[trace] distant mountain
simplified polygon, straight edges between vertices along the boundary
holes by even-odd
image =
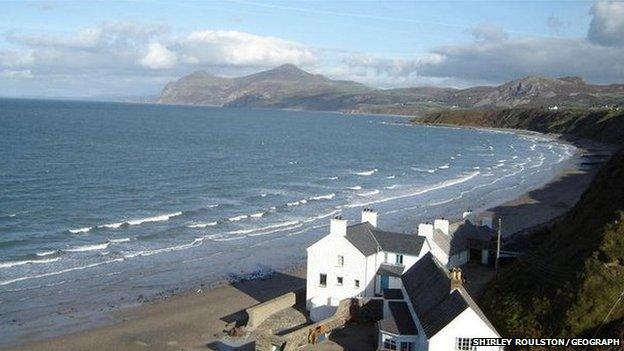
[[[203,71],[193,73],[167,85],[157,102],[170,104],[210,105],[240,107],[258,107],[300,109],[371,113],[389,113],[411,115],[447,108],[501,108],[524,107],[597,107],[605,105],[624,105],[624,85],[591,85],[576,77],[554,78],[532,76],[512,81],[496,87],[485,86],[462,89],[427,87],[422,87],[395,89],[377,89],[352,81],[333,80],[321,75],[309,73],[293,65],[287,64],[273,69],[241,77],[231,78],[215,76]]]
[[[293,65],[287,64],[270,70],[236,78],[217,77],[202,71],[193,73],[167,85],[163,91],[159,100],[160,103],[209,105],[228,106],[266,106],[296,108],[306,108],[305,104],[299,100],[312,96],[361,93],[372,89],[356,82],[332,80],[321,75],[310,74]]]

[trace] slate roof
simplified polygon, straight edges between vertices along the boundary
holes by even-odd
[[[404,266],[400,265],[395,265],[384,263],[382,263],[379,268],[376,274],[379,275],[384,275],[397,277],[401,277],[404,271]]]
[[[407,303],[403,301],[389,301],[388,306],[391,314],[388,317],[381,320],[378,325],[380,330],[395,334],[406,335],[417,335],[418,331],[412,317]]]
[[[496,330],[482,312],[463,287],[450,292],[451,281],[447,271],[437,259],[429,252],[404,273],[402,277],[403,285],[410,301],[423,328],[427,338],[431,338],[470,306],[492,330]]]
[[[367,222],[356,224],[348,227],[346,238],[361,252],[366,256],[373,254],[379,251],[383,251],[418,256],[425,241],[424,237],[407,234],[383,231],[376,228]]]

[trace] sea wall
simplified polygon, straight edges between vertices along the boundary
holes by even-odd
[[[268,301],[258,304],[246,309],[246,312],[248,316],[247,329],[252,330],[256,328],[270,316],[278,312],[305,300],[305,287],[301,287],[301,288],[277,297]]]

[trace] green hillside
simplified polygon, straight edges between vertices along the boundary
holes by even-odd
[[[624,151],[620,151],[603,167],[575,207],[549,232],[539,234],[542,242],[535,251],[526,255],[510,266],[502,269],[499,275],[490,285],[481,300],[481,307],[505,336],[591,336],[598,332],[600,336],[624,336],[624,300],[615,305],[624,290]]]

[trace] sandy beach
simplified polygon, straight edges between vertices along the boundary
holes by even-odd
[[[111,313],[110,318],[103,326],[42,341],[31,341],[42,337],[35,335],[12,350],[210,350],[226,328],[244,316],[244,309],[282,294],[305,284],[305,268],[301,266],[286,272],[279,272],[265,279],[247,281],[219,287],[210,290],[202,289],[191,291],[162,300],[145,303],[137,307],[124,309]],[[586,142],[578,143],[579,153],[569,167],[565,169],[547,185],[524,194],[513,200],[490,209],[503,219],[503,234],[508,235],[544,224],[563,214],[574,205],[612,149],[605,146]]]

